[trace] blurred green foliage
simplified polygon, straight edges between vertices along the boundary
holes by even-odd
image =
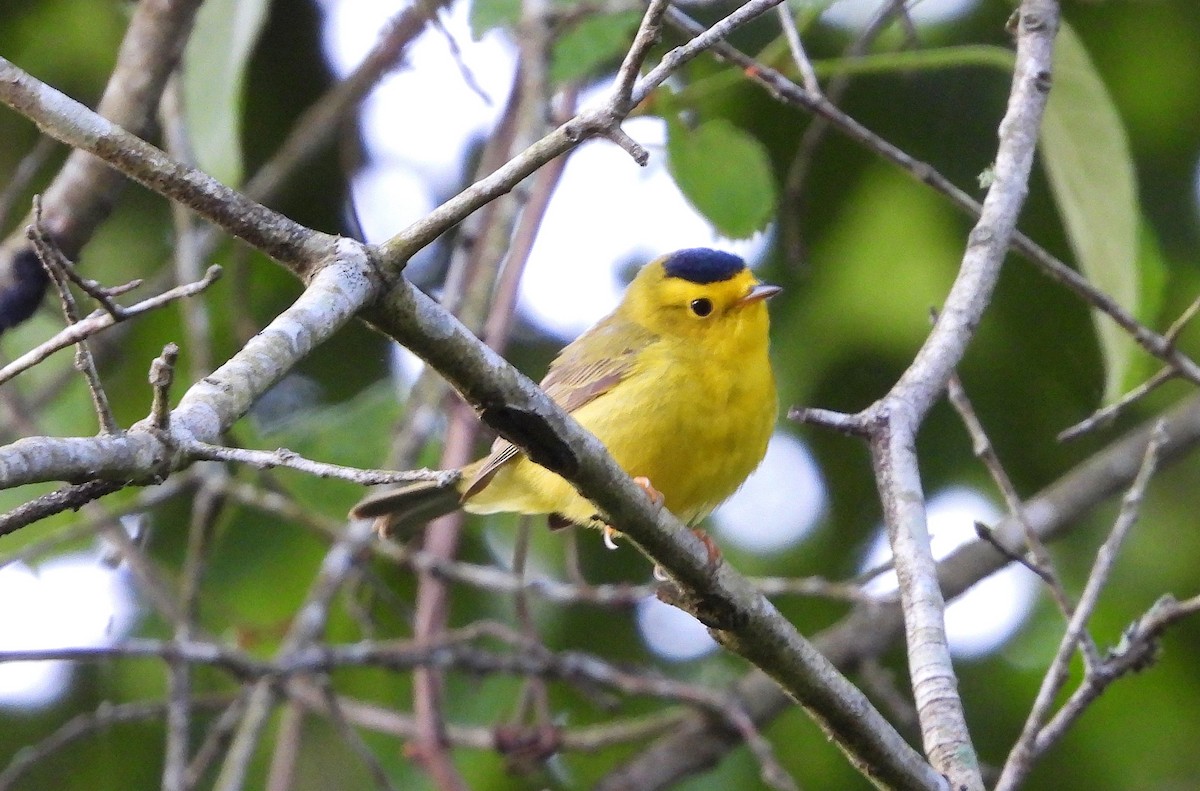
[[[743,210],[723,228],[747,233],[770,219],[798,230],[800,257],[773,250],[763,276],[787,288],[772,304],[781,403],[857,410],[882,395],[913,357],[956,271],[970,223],[933,192],[831,132],[814,152],[799,203]],[[1200,291],[1196,172],[1200,142],[1200,18],[1194,0],[1075,2],[1063,10],[1129,142],[1137,208],[1115,210],[1138,234],[1131,303],[1151,325],[1164,329]],[[1190,394],[1182,384],[1168,387],[1097,436],[1063,446],[1053,436],[1101,404],[1114,353],[1102,351],[1086,307],[1022,261],[1012,257],[959,373],[1020,492],[1031,495],[1135,422]],[[1200,786],[1193,721],[1200,701],[1200,625],[1190,621],[1169,632],[1157,667],[1116,684],[1036,770],[1029,788],[1183,790]],[[850,115],[982,198],[976,178],[990,167],[1009,77],[998,64],[965,50],[913,68],[886,67],[854,78],[841,105]],[[386,346],[378,336],[354,325],[313,355],[291,383],[301,400],[250,417],[233,434],[251,448],[287,446],[315,458],[369,467],[382,463],[399,406],[381,384]],[[228,507],[213,536],[201,612],[203,626],[267,656],[304,595],[327,543],[318,533],[258,509]],[[1106,647],[1164,591],[1187,597],[1200,591],[1195,458],[1160,474],[1095,620],[1094,635]],[[119,0],[7,0],[0,8],[0,55],[82,101],[94,104],[113,64],[129,9]],[[307,0],[275,0],[248,68],[240,121],[248,174],[255,171],[329,82],[319,46],[320,14]],[[712,130],[752,153],[757,200],[783,189],[809,120],[710,58],[701,57],[683,71],[669,103],[696,136]],[[853,576],[881,519],[866,452],[857,442],[811,429],[790,428],[811,444],[830,488],[830,507],[822,526],[801,546],[764,559],[731,550],[726,557],[749,574]],[[983,761],[998,765],[1018,733],[1061,631],[1061,617],[1042,599],[1031,622],[1001,652],[957,665],[967,713]],[[155,720],[103,730],[40,764],[17,788],[142,789],[160,784],[163,727]],[[0,710],[0,762],[101,702],[162,697],[166,674],[151,662],[83,666],[66,699],[45,710]],[[170,215],[164,201],[133,187],[82,257],[89,276],[111,283],[156,275],[170,258]],[[218,361],[295,297],[301,285],[257,255],[226,245],[215,254],[228,276],[204,297],[213,308]],[[653,664],[628,614],[534,603],[535,616],[549,647],[588,649],[617,662]],[[101,361],[118,417],[127,426],[148,410],[147,365],[165,343],[182,337],[180,310],[173,307],[126,327],[120,353]],[[798,708],[766,728],[783,764],[808,788],[868,788]],[[633,748],[557,758],[541,777],[511,778],[492,752],[461,750],[455,756],[473,789],[584,788]],[[20,378],[22,397],[39,400],[43,430],[61,436],[96,432],[86,390],[61,356]],[[989,488],[957,417],[939,406],[920,437],[925,488],[931,494],[956,483]],[[370,787],[369,773],[325,721],[307,720],[297,789]],[[338,152],[328,152],[275,202],[293,218],[324,230],[340,231],[344,174]],[[1020,226],[1027,234],[1070,263],[1082,238],[1108,233],[1104,223],[1071,230],[1045,176],[1038,172]],[[513,715],[519,680],[451,676],[446,700],[452,722],[496,723]],[[1007,49],[1009,3],[981,2],[963,19],[918,30],[921,51],[977,44]],[[360,597],[384,636],[404,636],[415,587],[409,574],[378,561],[371,568],[392,594]],[[280,472],[272,482],[319,518],[340,519],[359,491],[345,484]],[[153,512],[149,552],[169,580],[177,574],[186,541],[187,502],[176,502]],[[1079,590],[1113,509],[1103,508],[1052,550],[1072,590]],[[583,573],[592,581],[641,581],[647,564],[634,552],[611,553],[582,540]],[[498,519],[468,531],[463,552],[468,560],[503,563],[512,544],[513,520]],[[758,767],[739,749],[710,773],[681,784],[687,790],[759,787]],[[408,701],[408,676],[374,671],[337,678],[340,690],[366,698]],[[38,136],[31,123],[0,111],[0,174],[12,173]],[[511,601],[463,588],[456,592],[451,623],[513,618]],[[560,80],[620,57],[611,39],[575,34],[585,53],[556,52]],[[553,709],[567,726],[603,722],[614,714],[584,694],[555,687]],[[661,669],[672,676],[719,685],[745,670],[741,661],[723,655]],[[365,735],[399,789],[425,787],[392,738]],[[782,600],[779,606],[807,634],[832,623],[845,608],[825,602]],[[839,57],[851,40],[846,32],[813,22],[803,32],[816,66]],[[54,332],[60,321],[49,304],[32,322],[0,340],[7,358]],[[738,46],[777,53],[770,63],[790,70],[773,22],[763,21],[733,37]],[[0,539],[0,558],[62,530],[78,517],[68,513]],[[671,164],[690,195],[721,195],[723,185],[674,149]],[[533,530],[531,566],[563,573],[562,535]],[[481,31],[511,19],[511,6],[484,2],[474,20]],[[547,340],[525,332],[512,357],[544,360]],[[341,611],[329,628],[332,639],[359,639],[359,624]],[[202,670],[197,690],[229,691],[225,675]],[[51,178],[64,154],[58,149],[40,168],[30,194]],[[1080,186],[1084,197],[1105,197],[1102,167]],[[1155,368],[1136,350],[1123,385]],[[139,628],[147,636],[166,636],[169,626],[147,614]],[[904,688],[904,654],[899,647],[884,658]],[[654,701],[621,702],[621,716],[655,711]],[[0,492],[0,510],[16,506],[35,491]],[[900,35],[891,30],[874,48],[883,57],[896,50]],[[1195,357],[1200,339],[1189,329],[1179,345]],[[609,32],[630,27],[621,19],[588,23]],[[262,757],[247,787],[261,787],[267,767]],[[133,501],[132,490],[108,498],[114,508]]]

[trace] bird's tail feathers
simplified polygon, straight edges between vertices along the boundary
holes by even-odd
[[[375,518],[380,535],[392,536],[422,525],[427,522],[462,507],[462,497],[455,484],[445,484],[434,481],[416,481],[396,488],[367,496],[353,507],[350,513],[350,518],[361,519]]]

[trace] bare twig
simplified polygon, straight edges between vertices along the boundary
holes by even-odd
[[[1126,629],[1119,643],[1093,671],[1086,673],[1083,682],[1039,733],[1035,745],[1036,754],[1043,754],[1061,739],[1069,728],[1111,683],[1126,675],[1146,669],[1156,661],[1159,651],[1158,639],[1167,628],[1182,619],[1200,612],[1200,596],[1180,602],[1170,595],[1164,595],[1145,614]]]
[[[178,345],[169,342],[163,349],[163,353],[152,362],[148,379],[153,393],[149,420],[152,427],[164,432],[170,429],[170,411],[169,392],[174,379],[174,368],[179,352]]]
[[[805,50],[794,18],[787,2],[776,7],[776,11],[793,60],[800,72],[804,88],[814,95],[820,95],[821,91],[819,81],[812,63]]]
[[[1169,343],[1173,345],[1177,340],[1179,335],[1197,314],[1200,310],[1200,296],[1197,296],[1173,323],[1164,334],[1164,339]]]
[[[184,452],[198,460],[239,463],[266,470],[282,467],[297,470],[321,478],[334,478],[368,486],[417,481],[432,481],[443,487],[452,485],[459,477],[458,470],[429,470],[425,469],[398,471],[354,468],[306,459],[295,452],[284,448],[267,451],[230,447],[194,441],[183,448]]]
[[[239,695],[225,707],[218,718],[210,725],[201,744],[193,756],[185,777],[185,785],[189,788],[195,788],[219,755],[225,749],[244,713],[248,703],[250,687],[243,687]]]
[[[1097,409],[1091,416],[1061,432],[1056,438],[1061,442],[1070,441],[1109,423],[1124,409],[1148,395],[1166,382],[1183,375],[1178,365],[1172,362],[1157,372],[1145,382],[1130,391],[1113,403]],[[1200,297],[1197,297],[1170,326],[1162,336],[1166,344],[1173,349],[1180,333],[1200,310]]]
[[[97,480],[82,484],[71,485],[30,500],[0,516],[0,536],[7,535],[36,522],[67,510],[77,510],[87,503],[123,489],[127,484],[119,481]]]
[[[635,744],[647,738],[666,732],[684,716],[685,709],[679,708],[648,716],[608,722],[601,725],[557,729],[558,743],[563,751],[594,752],[607,748],[627,744]],[[356,726],[405,739],[416,738],[417,724],[411,715],[385,708],[376,704],[339,696],[338,703],[346,720]],[[446,724],[446,739],[452,746],[491,751],[496,749],[494,729],[489,727]],[[315,711],[325,715],[327,709],[324,696],[313,683],[303,678],[292,678],[287,685],[288,696]]]
[[[955,373],[947,382],[947,391],[950,403],[959,414],[971,437],[974,453],[984,464],[1004,499],[1010,516],[1023,530],[1032,562],[1027,561],[1022,557],[1014,558],[1035,573],[1045,581],[1061,613],[1069,620],[1074,610],[1074,605],[1062,584],[1056,569],[1044,545],[1029,524],[1022,500],[999,458],[958,377]],[[987,540],[991,537],[991,531],[977,524],[976,533]],[[1093,644],[1090,651],[1096,652]]]
[[[40,198],[34,198],[34,224],[28,228],[26,234],[47,274],[56,287],[68,326],[76,324],[79,320],[78,308],[68,285],[71,264],[46,234],[42,226]],[[106,434],[116,434],[121,430],[113,414],[93,357],[85,339],[76,343],[75,367],[85,376],[102,432]]]
[[[611,102],[621,114],[626,114],[634,107],[633,91],[641,68],[652,46],[660,40],[662,19],[669,3],[662,0],[652,0],[644,14],[633,42],[617,72],[616,81]]]
[[[1059,692],[1067,680],[1070,660],[1084,635],[1090,617],[1107,582],[1120,548],[1137,518],[1145,491],[1156,468],[1162,446],[1166,439],[1164,423],[1159,420],[1146,447],[1141,466],[1123,500],[1121,509],[1109,535],[1099,549],[1079,602],[1069,622],[1054,658],[1046,674],[1020,736],[1008,756],[996,786],[997,791],[1012,791],[1019,787],[1042,751],[1040,735]],[[1091,676],[1098,668],[1094,661],[1086,661],[1084,672]]]
[[[820,408],[813,408],[791,407],[787,415],[788,419],[802,423],[821,427],[833,430],[848,436],[863,438],[869,436],[869,428],[865,425],[861,415],[853,414],[848,414]]]
[[[1162,385],[1179,376],[1178,370],[1171,366],[1165,366],[1140,385],[1131,390],[1116,401],[1098,409],[1086,419],[1060,432],[1056,437],[1059,442],[1071,441],[1110,423],[1124,409],[1148,395]]]
[[[265,784],[265,791],[288,791],[293,788],[301,746],[304,715],[304,708],[290,700],[285,703],[275,734],[275,746],[273,750]]]
[[[119,320],[107,311],[98,310],[72,324],[56,335],[0,369],[0,385],[49,357],[53,353],[91,337],[116,324]],[[212,265],[201,280],[174,288],[129,307],[122,308],[121,317],[126,320],[159,308],[176,300],[196,295],[206,289],[221,276],[221,267]]]

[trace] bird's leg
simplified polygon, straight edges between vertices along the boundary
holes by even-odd
[[[713,539],[708,535],[706,531],[699,527],[691,527],[693,533],[703,544],[707,553],[707,563],[710,571],[714,571],[723,559],[719,548]]]
[[[656,489],[652,484],[649,478],[644,476],[638,476],[633,478],[633,482],[639,486],[647,495],[654,506],[661,508],[665,499],[663,494]]]
[[[656,508],[661,508],[665,499],[661,492],[654,488],[649,479],[644,476],[637,476],[632,479],[647,495]],[[622,534],[598,515],[593,515],[593,520],[600,521],[604,545],[612,551],[618,548],[615,539]]]
[[[589,520],[601,529],[603,538],[603,542],[606,547],[611,550],[615,550],[619,547],[614,540],[622,534],[608,523],[604,517],[599,514],[593,514]]]
[[[707,553],[709,570],[715,570],[722,558],[719,548],[710,536],[702,529],[698,527],[691,527],[692,531],[704,545]],[[632,479],[636,484],[644,490],[651,501],[656,507],[661,508],[665,499],[662,493],[655,489],[648,478],[644,476],[639,476]],[[654,577],[658,578],[663,572],[656,565]]]

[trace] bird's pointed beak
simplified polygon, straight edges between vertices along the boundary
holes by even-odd
[[[763,301],[774,296],[782,291],[781,287],[775,285],[761,284],[756,285],[744,296],[735,303],[740,306],[744,306]]]

